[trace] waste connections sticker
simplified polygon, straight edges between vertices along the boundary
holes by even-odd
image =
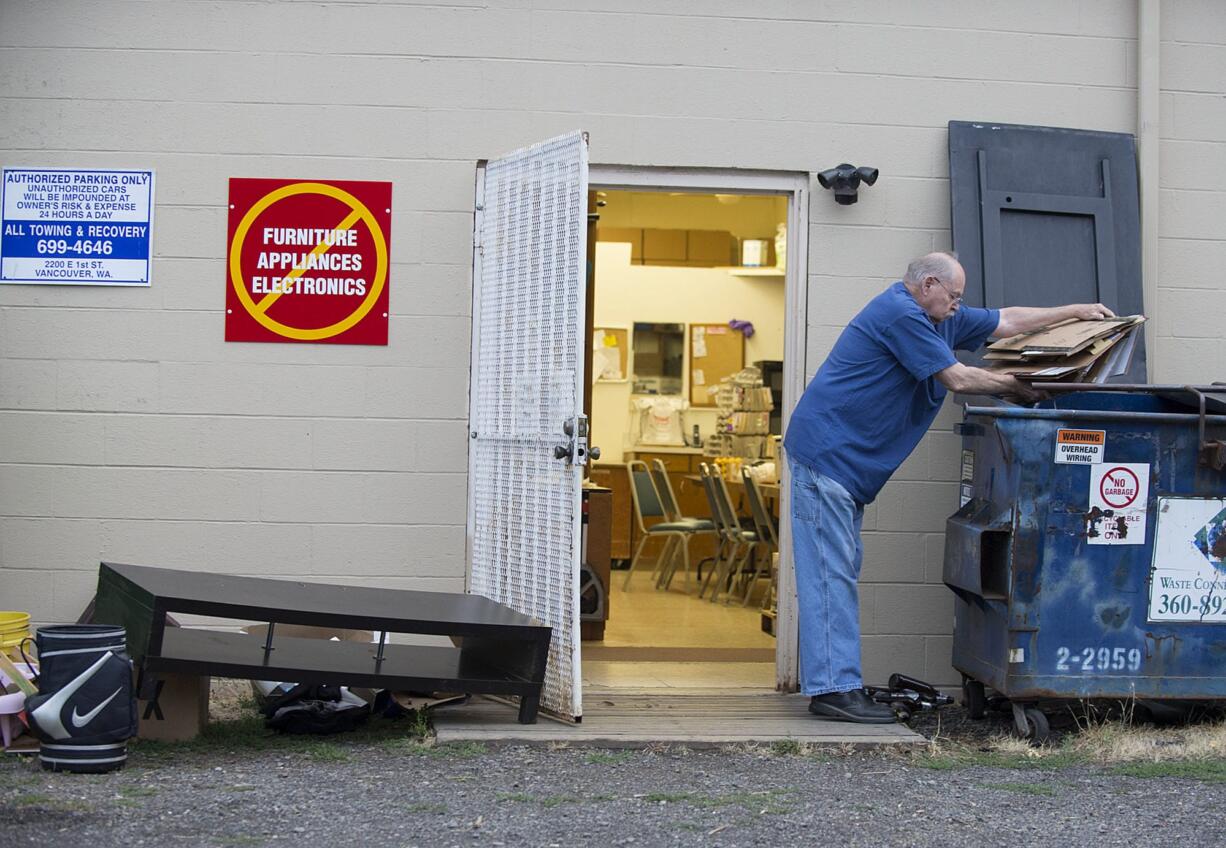
[[[1148,489],[1150,472],[1148,463],[1098,463],[1091,470],[1089,494],[1089,509],[1085,516],[1088,544],[1141,545],[1145,543],[1147,520]]]
[[[1226,498],[1187,498],[1159,497],[1158,501],[1148,616],[1148,621],[1226,622]]]
[[[1057,429],[1054,461],[1057,463],[1076,464],[1102,463],[1106,439],[1106,432],[1099,430]]]

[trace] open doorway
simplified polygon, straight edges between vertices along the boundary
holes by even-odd
[[[777,446],[785,411],[784,385],[796,363],[798,321],[789,322],[788,255],[788,222],[796,197],[783,192],[732,190],[645,190],[648,186],[604,186],[593,177],[598,216],[593,251],[591,436],[603,453],[590,471],[592,481],[613,491],[612,556],[615,566],[608,579],[607,620],[598,636],[582,643],[584,689],[785,689],[795,649],[779,643],[781,624],[777,599],[791,590],[778,563],[781,462]],[[704,467],[721,481],[739,523],[757,541],[735,548],[719,530],[674,536],[640,531],[668,521],[668,500],[687,518],[718,523],[711,487],[702,480]],[[755,516],[741,471],[749,468],[766,514]],[[660,508],[652,508],[650,489],[654,485]],[[653,471],[646,496],[642,482]]]

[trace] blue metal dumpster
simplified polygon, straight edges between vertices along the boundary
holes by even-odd
[[[1058,394],[1035,407],[968,406],[959,428],[963,438],[960,508],[947,522],[943,581],[956,593],[953,664],[963,675],[965,700],[973,717],[982,717],[989,689],[1011,702],[1019,734],[1042,741],[1049,731],[1044,709],[1087,699],[1131,699],[1156,711],[1187,702],[1226,701],[1226,421],[1225,386],[1047,386]]]

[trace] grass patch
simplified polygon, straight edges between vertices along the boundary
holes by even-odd
[[[67,812],[90,812],[94,808],[86,802],[73,799],[57,798],[38,793],[25,793],[14,797],[9,801],[16,807],[27,809],[37,809],[46,812],[62,813]]]
[[[431,732],[426,713],[417,713],[408,721],[393,721],[373,717],[360,727],[322,742],[320,736],[283,734],[265,727],[263,717],[253,699],[245,698],[238,702],[239,717],[209,723],[195,739],[178,742],[168,742],[133,739],[128,744],[135,764],[154,767],[182,761],[185,757],[231,754],[248,754],[269,751],[300,753],[317,762],[343,762],[351,756],[343,749],[368,745],[375,745],[390,751],[420,748]]]
[[[804,756],[810,754],[809,745],[799,740],[790,739],[777,740],[770,743],[769,749],[770,753],[776,756]]]
[[[1053,787],[1043,784],[1039,784],[1016,782],[1003,782],[982,784],[987,788],[1034,796],[1053,796],[1057,793]]]
[[[1019,770],[1033,769],[1048,770],[1057,770],[1087,763],[1088,758],[1076,751],[1061,749],[1018,751],[991,749],[987,750],[944,744],[938,748],[914,754],[913,763],[921,767],[939,771],[956,770],[978,767]]]
[[[1025,741],[1009,736],[996,737],[977,747],[939,738],[931,741],[925,749],[908,755],[914,765],[935,770],[953,770],[979,767],[1018,770],[1036,769],[1055,770],[1078,766],[1097,766],[1112,774],[1142,778],[1187,778],[1212,783],[1226,783],[1226,722],[1221,721],[1163,727],[1131,724],[1128,720],[1088,718],[1074,709],[1078,730],[1066,735],[1060,744],[1032,747]]]
[[[469,741],[467,742],[449,743],[441,745],[421,746],[421,753],[433,758],[456,759],[470,759],[484,755],[487,751],[485,743]]]
[[[634,751],[617,751],[615,752],[594,752],[587,755],[585,762],[590,765],[610,765],[628,762],[633,756]]]
[[[958,770],[977,767],[1019,770],[1035,769],[1056,770],[1089,763],[1091,759],[1088,753],[1067,742],[1060,746],[1031,747],[1028,741],[1002,736],[989,740],[986,744],[976,747],[947,740],[933,740],[923,750],[909,753],[912,763],[920,767],[941,771]]]
[[[649,803],[684,803],[701,808],[717,808],[729,806],[736,806],[751,812],[761,814],[777,814],[790,812],[792,808],[778,803],[782,796],[793,794],[793,790],[765,790],[753,792],[741,792],[724,795],[708,795],[690,792],[672,793],[653,793],[643,796],[643,800]]]
[[[158,792],[157,788],[144,786],[120,786],[118,792],[126,798],[134,798],[155,796]]]
[[[558,795],[556,796],[547,796],[539,799],[539,803],[546,808],[550,808],[566,804],[582,803],[584,799],[575,796],[565,795]]]
[[[595,803],[616,800],[616,796],[605,794],[589,797],[583,797],[571,795],[536,796],[526,793],[500,793],[496,796],[496,800],[501,802],[524,803],[535,803],[547,809],[566,804],[572,804]]]
[[[687,801],[694,797],[694,793],[685,792],[679,793],[651,793],[644,796],[643,800],[649,803],[674,803]]]
[[[1226,760],[1181,760],[1179,761],[1158,761],[1130,763],[1113,768],[1110,773],[1144,779],[1165,778],[1178,778],[1196,780],[1208,783],[1226,783]]]

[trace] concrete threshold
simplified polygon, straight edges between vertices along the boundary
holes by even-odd
[[[918,744],[925,739],[903,724],[865,725],[820,719],[808,713],[806,696],[759,692],[699,691],[604,692],[584,693],[584,718],[577,725],[542,714],[535,725],[519,725],[513,706],[491,699],[474,699],[467,704],[440,708],[431,715],[439,743],[480,742],[496,745],[559,746],[606,748],[640,748],[676,745],[694,748],[776,743],[791,741],[812,745],[868,747]]]

